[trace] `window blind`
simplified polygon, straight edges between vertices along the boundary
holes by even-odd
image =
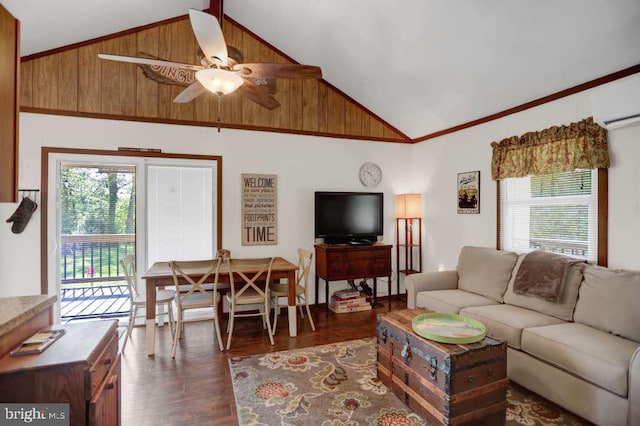
[[[207,259],[214,256],[213,208],[214,180],[212,167],[188,167],[147,165],[147,264],[151,265],[157,261]]]
[[[597,259],[598,214],[597,169],[591,170],[577,170],[555,174],[504,179],[500,181],[500,240],[502,249],[521,253],[537,250],[544,250],[584,259],[596,263]]]

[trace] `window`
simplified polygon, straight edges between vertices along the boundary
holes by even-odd
[[[569,255],[573,257],[583,258],[594,263],[598,261],[599,241],[598,208],[599,204],[598,169],[591,170],[577,170],[556,174],[502,179],[499,184],[500,202],[500,245],[502,249],[515,251],[521,253],[539,249]]]

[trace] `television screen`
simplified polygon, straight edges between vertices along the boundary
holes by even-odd
[[[383,234],[383,193],[345,192],[315,192],[315,238],[324,238],[326,243],[368,242],[372,243],[376,241],[376,237]]]

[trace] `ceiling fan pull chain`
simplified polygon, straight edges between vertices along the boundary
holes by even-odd
[[[218,129],[218,133],[220,132],[221,114],[221,99],[222,97],[220,93],[218,93],[220,92],[216,93],[217,101],[217,113]]]

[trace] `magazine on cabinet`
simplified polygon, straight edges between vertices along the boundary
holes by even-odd
[[[65,333],[65,329],[54,329],[52,330],[39,331],[24,341],[15,349],[9,353],[13,356],[25,355],[37,353],[41,353],[43,351],[58,339]]]

